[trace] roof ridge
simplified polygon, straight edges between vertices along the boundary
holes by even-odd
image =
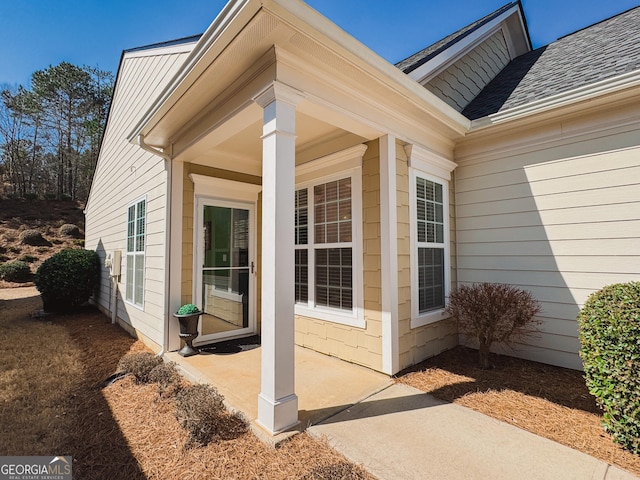
[[[418,68],[431,59],[478,29],[511,8],[520,4],[520,0],[515,0],[503,6],[491,13],[463,27],[415,53],[396,63],[395,66],[407,74]],[[415,61],[408,61],[414,57]]]
[[[189,43],[198,41],[202,36],[202,34],[196,34],[198,35],[187,36],[172,40],[160,42],[132,48],[124,50],[124,53],[129,53],[159,48],[167,47]]]

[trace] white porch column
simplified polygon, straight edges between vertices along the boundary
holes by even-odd
[[[398,283],[397,200],[396,173],[396,138],[392,135],[380,136],[380,205],[381,257],[381,271],[383,280],[382,287],[382,371],[390,375],[395,374],[399,369],[399,340],[398,317]]]
[[[254,99],[263,109],[262,208],[262,297],[261,301],[262,341],[261,390],[258,400],[258,423],[273,435],[298,424],[298,400],[294,388],[294,208],[295,176],[295,112],[297,104],[303,97],[288,86],[275,82]]]

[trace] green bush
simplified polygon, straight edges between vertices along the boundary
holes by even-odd
[[[28,229],[20,232],[19,237],[21,243],[26,245],[37,246],[51,246],[50,242],[43,238],[42,234],[37,230],[32,229]]]
[[[612,434],[615,441],[635,454],[640,454],[640,281],[607,286],[590,296],[581,310],[578,317],[581,352],[587,386],[603,411],[603,425],[606,431]]]
[[[37,261],[38,259],[38,257],[31,255],[25,254],[20,257],[19,260],[24,262],[27,263],[33,263]]]
[[[27,282],[30,278],[31,272],[28,264],[20,260],[14,260],[0,265],[0,279],[10,282],[14,282],[18,283]]]
[[[79,306],[87,301],[98,286],[100,270],[99,258],[96,252],[88,250],[76,249],[65,249],[45,260],[36,272],[35,283],[41,294],[45,310],[54,311],[63,311],[72,309]]]

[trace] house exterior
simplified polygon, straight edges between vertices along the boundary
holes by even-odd
[[[274,434],[297,423],[297,399],[294,386],[294,343],[391,375],[463,341],[443,311],[449,291],[457,285],[478,282],[509,283],[531,291],[541,302],[542,333],[510,354],[579,370],[576,316],[587,295],[607,284],[638,279],[640,256],[640,8],[635,8],[533,51],[521,2],[511,3],[393,66],[299,0],[231,0],[203,35],[126,51],[122,56],[104,139],[86,211],[86,248],[95,249],[107,263],[96,302],[112,318],[160,352],[180,349],[177,321],[172,315],[182,303],[196,303],[205,313],[201,319],[200,344],[260,332],[262,339],[262,391],[258,399],[258,423]]]

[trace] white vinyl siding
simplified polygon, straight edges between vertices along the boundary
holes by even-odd
[[[166,234],[166,171],[163,159],[144,151],[137,145],[128,142],[126,138],[151,101],[156,98],[184,61],[191,46],[185,45],[182,52],[176,52],[174,46],[169,50],[161,48],[137,52],[125,52],[120,67],[108,120],[86,210],[86,248],[97,250],[103,261],[106,252],[118,250],[122,253],[122,275],[117,278],[118,297],[117,316],[157,344],[161,344],[163,340],[163,318],[165,314],[164,289],[165,242]],[[144,196],[146,200],[145,262],[144,269],[144,311],[125,301],[126,282],[127,214],[128,206]],[[103,268],[99,292],[95,299],[104,311],[111,309],[112,283],[107,270]]]
[[[129,206],[127,216],[127,241],[126,254],[125,299],[129,302],[141,308],[144,306],[144,280],[145,258],[146,204],[146,199],[142,199]]]
[[[541,303],[542,333],[510,353],[543,362],[580,369],[579,346],[576,317],[589,294],[609,284],[637,280],[640,262],[640,167],[638,163],[640,148],[626,146],[638,142],[640,130],[627,127],[628,133],[584,139],[580,142],[565,140],[549,147],[541,146],[489,155],[461,155],[456,173],[456,209],[458,281],[467,284],[486,281],[512,284],[530,291]]]

